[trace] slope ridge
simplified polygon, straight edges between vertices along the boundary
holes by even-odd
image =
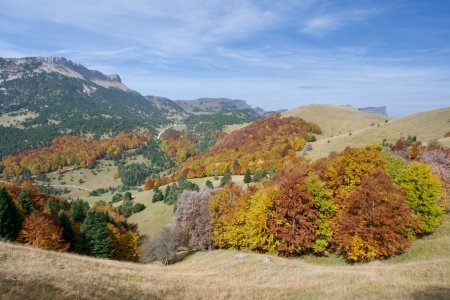
[[[374,125],[351,132],[351,136],[349,133],[320,140],[312,144],[314,149],[308,153],[308,158],[314,159],[326,156],[333,151],[340,152],[348,146],[355,147],[362,147],[368,144],[381,144],[385,139],[387,143],[392,143],[402,137],[416,136],[418,140],[425,142],[442,139],[445,133],[450,131],[450,107],[413,114],[402,118],[391,120],[387,122],[380,122]]]

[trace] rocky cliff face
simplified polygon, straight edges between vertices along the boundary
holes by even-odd
[[[46,72],[55,72],[70,77],[87,80],[104,87],[111,88],[117,88],[126,91],[130,89],[121,82],[120,76],[116,74],[106,75],[96,70],[91,70],[80,64],[77,64],[65,58],[57,57],[27,57],[25,58],[0,58],[0,81],[6,81],[28,76],[35,74]]]

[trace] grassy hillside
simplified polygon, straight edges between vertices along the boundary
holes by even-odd
[[[308,153],[308,158],[314,159],[326,156],[332,151],[341,151],[348,146],[357,147],[364,146],[368,144],[381,144],[384,138],[389,142],[394,142],[400,138],[405,137],[409,135],[416,136],[419,141],[429,141],[435,139],[439,139],[443,138],[445,133],[450,131],[450,108],[439,109],[415,114],[405,117],[388,121],[387,123],[383,122],[378,122],[374,125],[351,132],[351,136],[348,132],[341,135],[319,140],[313,144],[313,150]],[[322,128],[322,123],[317,124]]]
[[[128,222],[138,224],[140,233],[151,237],[160,232],[163,227],[171,222],[174,208],[173,205],[168,205],[162,202],[152,203],[151,200],[153,197],[153,190],[135,193],[132,190],[133,200],[134,203],[142,203],[147,207],[142,211],[135,214],[128,218]],[[189,179],[193,182],[198,185],[200,189],[204,188],[207,180],[211,180],[215,188],[220,185],[220,176],[215,179],[212,177],[204,177],[206,178]],[[237,175],[232,176],[232,180],[240,186],[244,186],[243,177],[245,176]],[[164,193],[166,186],[164,186],[160,188]]]
[[[306,121],[314,123],[320,126],[322,134],[317,136],[318,139],[322,139],[337,135],[346,134],[353,131],[368,127],[372,124],[382,123],[389,118],[387,118],[379,115],[366,113],[354,108],[328,104],[313,104],[296,108],[283,113],[281,114],[285,117],[298,117],[303,119]]]
[[[149,264],[136,264],[96,259],[70,254],[62,254],[9,244],[0,243],[0,298],[5,299],[65,299],[98,299],[255,299],[317,299],[322,298],[345,299],[353,298],[376,299],[448,299],[450,295],[450,256],[448,252],[450,245],[450,222],[446,221],[434,234],[422,240],[415,241],[411,250],[406,254],[386,261],[357,265],[342,265],[340,259],[328,258],[290,259],[271,256],[271,263],[264,263],[265,255],[249,253],[243,260],[234,259],[235,251],[220,250],[195,254],[180,263],[166,267],[157,263]]]

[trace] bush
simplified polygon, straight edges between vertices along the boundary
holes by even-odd
[[[147,207],[144,204],[140,203],[135,203],[132,208],[132,213],[134,214],[144,210]]]

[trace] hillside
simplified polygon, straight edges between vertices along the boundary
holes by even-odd
[[[322,134],[317,136],[318,139],[322,139],[351,132],[371,126],[371,124],[375,124],[383,122],[388,119],[380,115],[372,114],[350,107],[327,104],[312,104],[310,105],[302,106],[282,113],[282,117],[298,117],[303,119],[306,121],[314,123],[320,126]]]
[[[385,138],[387,142],[392,143],[402,137],[412,136],[416,136],[418,140],[425,142],[436,139],[442,139],[445,133],[450,131],[450,108],[439,109],[415,114],[386,122],[371,120],[377,122],[372,126],[367,126],[363,128],[352,130],[331,138],[323,138],[313,144],[313,150],[308,153],[308,158],[314,159],[326,156],[332,151],[341,151],[348,146],[357,147],[364,146],[368,144],[381,144]],[[323,125],[318,122],[322,129]]]
[[[106,135],[114,135],[121,131],[131,131],[144,129],[152,132],[156,132],[155,128],[169,122],[167,118],[169,111],[159,103],[150,101],[138,93],[130,90],[122,83],[118,75],[105,75],[97,71],[88,69],[63,58],[32,58],[0,59],[0,134],[2,141],[0,148],[0,156],[36,147],[48,146],[53,138],[61,134],[85,135],[99,137]]]
[[[354,298],[377,299],[383,298],[398,299],[448,299],[450,295],[450,258],[448,252],[450,245],[450,224],[448,220],[435,233],[423,240],[414,241],[412,249],[404,255],[385,261],[359,265],[344,265],[336,257],[322,258],[289,259],[277,257],[270,257],[270,263],[264,262],[265,255],[250,253],[240,261],[234,258],[236,251],[219,250],[194,254],[183,261],[173,265],[165,267],[158,263],[146,264],[127,263],[90,258],[71,254],[64,254],[4,243],[0,243],[0,257],[2,264],[0,271],[0,285],[1,297],[5,299],[74,299],[112,299],[243,299],[289,299],[298,298],[317,299],[322,298],[345,299]]]

